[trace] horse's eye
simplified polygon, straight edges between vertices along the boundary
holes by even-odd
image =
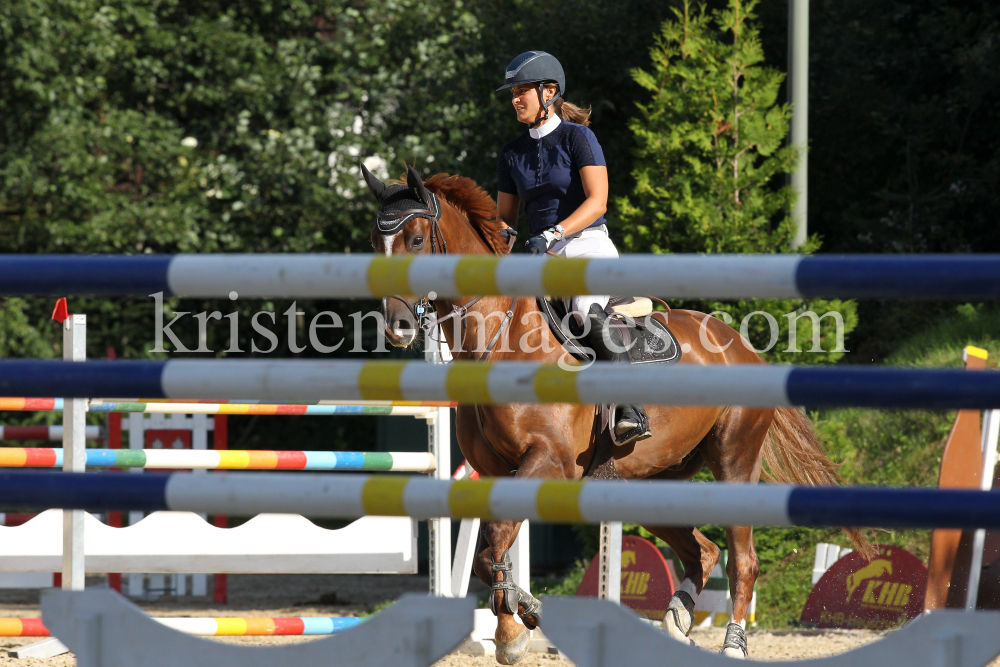
[[[413,248],[418,248],[423,246],[424,240],[423,236],[415,236],[412,241],[411,246]]]

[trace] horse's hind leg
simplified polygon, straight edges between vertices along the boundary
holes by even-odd
[[[671,599],[664,621],[664,628],[671,637],[686,643],[692,643],[687,637],[693,625],[693,609],[699,595],[706,584],[711,572],[720,560],[721,550],[695,527],[678,527],[644,526],[648,531],[668,543],[681,560],[684,570],[682,583]]]
[[[758,409],[734,407],[729,409],[705,440],[706,462],[717,482],[757,483],[761,474],[761,450],[773,419],[774,409]],[[728,626],[722,654],[733,658],[744,658],[748,655],[745,631],[748,611],[759,570],[759,562],[755,551],[751,526],[731,526],[726,528],[729,553],[727,568],[733,607],[733,613]]]
[[[727,571],[733,608],[732,616],[728,625],[726,638],[721,654],[740,659],[747,657],[747,648],[745,631],[749,606],[752,599],[754,586],[759,572],[759,561],[755,551],[752,535],[752,526],[726,527],[727,541],[731,551],[727,564]]]

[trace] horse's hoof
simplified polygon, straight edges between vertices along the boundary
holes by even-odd
[[[747,656],[738,648],[727,647],[720,650],[720,655],[727,657],[743,660],[747,659]]]
[[[667,634],[672,638],[685,644],[694,645],[694,643],[678,626],[672,617],[672,613],[668,612],[664,620],[663,627]]]
[[[512,665],[517,663],[525,657],[529,649],[529,633],[526,629],[517,637],[510,641],[496,641],[495,657],[499,664],[508,665]]]

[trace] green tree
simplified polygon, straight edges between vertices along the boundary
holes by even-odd
[[[651,50],[652,69],[633,69],[634,79],[653,96],[648,103],[638,105],[639,115],[629,124],[636,141],[633,194],[616,200],[617,215],[622,222],[625,246],[631,251],[705,253],[775,253],[788,251],[795,229],[790,213],[796,196],[791,188],[782,184],[784,175],[796,167],[796,149],[786,144],[791,108],[777,101],[785,74],[764,64],[764,54],[753,12],[758,0],[730,0],[725,8],[712,11],[687,1],[663,24],[655,46]],[[852,302],[744,300],[730,306],[713,302],[696,304],[703,309],[729,311],[735,318],[733,322],[759,348],[775,345],[768,357],[773,360],[790,360],[794,354],[800,362],[831,363],[844,356],[837,340],[837,327],[843,336],[857,325],[855,306]],[[793,318],[808,311],[840,313],[841,322],[830,316],[819,323],[824,354],[806,354],[814,345],[801,346],[801,341],[812,338],[812,317]],[[790,344],[789,325],[795,319],[798,347]],[[803,251],[816,250],[820,241],[813,237]]]

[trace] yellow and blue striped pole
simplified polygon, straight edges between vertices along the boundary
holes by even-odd
[[[0,506],[14,510],[48,508],[106,510],[166,510],[226,514],[292,513],[317,518],[356,518],[369,515],[408,516],[418,519],[449,517],[494,520],[529,520],[556,523],[594,523],[617,520],[648,525],[875,526],[898,528],[1000,528],[1000,493],[943,489],[864,487],[797,487],[780,485],[718,484],[659,481],[581,481],[526,479],[441,480],[412,476],[293,473],[265,473],[138,475],[110,473],[15,472],[0,472]]]

